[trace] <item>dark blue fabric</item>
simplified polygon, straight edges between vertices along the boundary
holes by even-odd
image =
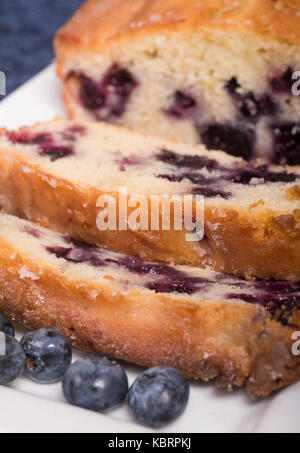
[[[50,63],[53,58],[53,38],[58,28],[67,21],[72,14],[85,0],[0,0],[0,71],[4,72],[6,76],[6,82],[7,94],[22,84]]]

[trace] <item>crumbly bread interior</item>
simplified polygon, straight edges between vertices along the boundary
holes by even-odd
[[[155,27],[119,37],[98,49],[73,46],[68,46],[68,52],[59,49],[63,42],[58,41],[57,46],[59,74],[65,85],[66,100],[71,116],[82,119],[103,119],[148,133],[175,138],[181,141],[195,143],[211,141],[216,145],[217,140],[204,138],[204,131],[210,125],[229,126],[251,137],[251,159],[261,158],[268,161],[274,161],[274,141],[276,137],[276,125],[295,123],[299,122],[300,114],[299,96],[292,96],[291,87],[276,86],[276,82],[288,72],[296,71],[300,66],[299,46],[283,40],[278,40],[244,29],[230,28],[230,23],[223,29],[211,26],[194,28],[184,27]],[[109,71],[114,63],[129,71],[138,84],[132,91],[122,114],[109,117],[101,109],[92,111],[84,107],[80,98],[80,87],[83,75],[98,84]],[[183,93],[196,102],[196,107],[177,114],[171,109],[177,92]],[[227,85],[234,78],[238,85],[235,92],[230,92]],[[263,102],[268,99],[268,106]],[[242,149],[241,156],[246,152]]]
[[[83,243],[41,227],[33,223],[0,213],[1,264],[0,269],[0,307],[5,316],[18,321],[33,329],[44,327],[56,328],[67,336],[74,345],[149,367],[161,364],[177,368],[188,376],[207,381],[215,379],[217,385],[231,390],[233,385],[242,386],[245,382],[252,396],[267,396],[272,392],[299,379],[299,360],[291,354],[291,333],[299,323],[300,282],[280,281],[247,281],[206,269],[202,270],[187,266],[170,266],[144,261],[132,256],[112,252]]]
[[[244,299],[259,296],[262,291],[262,287],[257,287],[250,282],[227,275],[216,273],[209,269],[201,269],[188,266],[170,266],[143,261],[138,259],[75,241],[66,236],[41,227],[34,223],[12,216],[0,213],[1,241],[14,251],[11,256],[12,262],[17,262],[19,255],[27,264],[22,266],[19,271],[20,279],[39,280],[44,273],[60,275],[63,281],[73,282],[74,285],[93,285],[93,292],[95,299],[101,292],[101,287],[106,286],[112,287],[116,294],[126,294],[131,291],[140,290],[146,292],[167,293],[169,298],[181,297],[183,293],[188,297],[191,303],[201,303],[202,300],[218,302],[226,300],[230,303],[246,303],[238,297],[242,291]],[[294,290],[298,298],[299,291]]]
[[[55,184],[51,177],[58,177],[82,187],[95,187],[106,192],[117,192],[120,187],[127,187],[128,194],[161,195],[203,193],[197,190],[198,186],[217,189],[215,196],[205,196],[206,206],[227,207],[233,205],[238,209],[245,210],[275,209],[284,213],[299,209],[299,199],[289,196],[289,191],[298,186],[300,179],[300,167],[287,167],[269,166],[267,170],[271,175],[284,174],[277,182],[272,182],[274,178],[258,179],[255,174],[257,166],[253,166],[242,160],[218,151],[208,152],[202,145],[186,145],[170,140],[143,135],[103,123],[75,122],[58,119],[52,122],[40,124],[11,133],[3,132],[0,138],[0,149],[7,166],[13,165],[12,155],[23,162],[23,172],[33,170],[25,164],[30,164],[48,174],[49,184]],[[40,144],[46,143],[50,136],[50,146],[62,152],[54,160],[50,154],[41,152]],[[248,183],[239,183],[234,175],[254,172]],[[198,158],[203,158],[204,162],[199,165]],[[294,175],[290,181],[288,175]],[[222,197],[222,193],[230,195]]]

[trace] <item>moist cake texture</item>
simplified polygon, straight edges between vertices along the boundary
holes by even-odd
[[[300,104],[299,100],[300,40],[300,0],[186,0],[172,0],[165,2],[158,0],[89,0],[59,32],[56,39],[57,70],[64,88],[64,97],[71,118],[106,121],[149,133],[174,138],[180,141],[205,144],[208,149],[218,149],[247,160],[256,160],[281,165],[300,165]]]
[[[132,256],[120,254],[77,241],[16,217],[0,214],[0,310],[11,319],[15,319],[34,329],[42,327],[50,327],[60,330],[76,345],[90,350],[94,350],[146,366],[162,364],[176,367],[190,377],[207,380],[216,379],[217,385],[231,390],[233,386],[247,385],[248,390],[252,396],[266,396],[273,391],[298,379],[300,371],[299,357],[292,355],[292,334],[300,325],[299,311],[300,305],[300,282],[278,281],[265,281],[249,282],[210,270],[183,266],[173,266],[144,261]]]
[[[299,166],[255,165],[221,152],[208,151],[202,146],[184,145],[171,140],[146,136],[103,123],[58,120],[15,131],[3,131],[0,138],[0,204],[5,211],[40,223],[82,241],[137,256],[142,259],[200,266],[210,266],[216,270],[248,278],[267,278],[298,280],[300,276],[300,230],[299,226],[300,206],[299,198],[300,176]],[[176,229],[175,220],[185,226],[183,212],[171,211],[170,231],[164,230],[162,221],[156,230],[150,227],[153,210],[150,196],[156,196],[160,202],[158,218],[161,222],[164,210],[163,199],[175,195],[182,197],[188,195],[194,197],[190,215],[196,221],[197,208],[204,213],[204,237],[189,243],[186,239],[187,228]],[[125,201],[129,206],[131,197],[144,196],[145,205],[141,211],[148,211],[147,225],[137,230],[128,227],[122,230],[119,226],[122,217],[119,212],[122,187],[126,189]],[[104,195],[116,201],[116,229],[98,229],[97,219],[101,211],[98,199]],[[134,210],[136,203],[128,209],[128,217]]]

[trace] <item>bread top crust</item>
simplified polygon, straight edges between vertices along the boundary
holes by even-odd
[[[59,32],[57,36],[57,45],[63,42],[81,46],[99,47],[126,36],[160,27],[164,28],[181,27],[193,30],[199,27],[225,29],[237,29],[262,34],[267,38],[278,39],[285,42],[296,45],[300,44],[300,0],[163,0],[89,0],[79,9],[71,19]]]

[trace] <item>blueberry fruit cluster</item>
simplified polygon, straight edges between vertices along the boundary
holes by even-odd
[[[5,385],[11,383],[25,371],[28,376],[35,381],[42,384],[48,384],[62,380],[62,390],[67,401],[72,405],[99,412],[109,409],[122,403],[128,395],[128,404],[131,412],[136,420],[144,425],[154,428],[158,428],[180,416],[185,409],[189,398],[189,384],[185,377],[179,372],[173,368],[162,366],[151,368],[140,375],[129,389],[127,376],[124,368],[112,358],[98,355],[87,357],[79,360],[72,364],[72,348],[65,336],[56,330],[43,328],[25,334],[19,343],[14,337],[14,329],[12,325],[4,316],[0,315],[0,385]]]

